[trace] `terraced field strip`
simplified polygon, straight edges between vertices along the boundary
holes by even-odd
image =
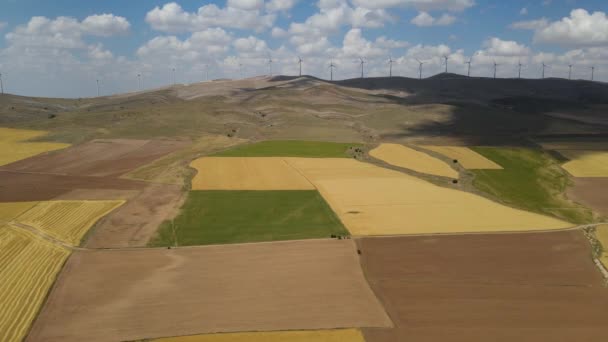
[[[69,254],[68,250],[50,243],[27,231],[5,224],[0,224],[0,341],[19,341],[23,339],[36,316],[47,294],[63,264]]]
[[[444,146],[422,145],[420,147],[440,154],[444,156],[455,160],[466,169],[502,169],[502,167],[493,161],[483,156],[467,147],[459,146]]]
[[[3,222],[8,222],[19,216],[19,215],[33,207],[38,202],[2,202],[0,205],[0,224]]]
[[[295,157],[318,158],[349,158],[348,152],[350,149],[359,148],[363,145],[354,143],[343,143],[310,141],[288,140],[275,140],[273,141],[264,141],[252,144],[244,145],[215,154],[214,156],[229,157]]]
[[[88,201],[65,201],[50,201],[40,202],[30,209],[16,218],[16,221],[40,230],[52,237],[70,244],[77,246],[86,233],[99,219],[126,202],[122,200]]]
[[[580,150],[557,150],[560,154],[569,159],[569,160],[561,166],[574,177],[608,177],[608,151]]]
[[[253,332],[199,335],[164,338],[152,340],[152,342],[365,342],[362,333],[357,329],[342,329],[339,330],[294,331],[276,332]]]
[[[4,128],[0,127],[0,166],[5,165],[46,152],[66,148],[70,144],[46,142],[24,142],[27,140],[44,136],[49,132],[43,131],[38,131]]]
[[[608,225],[603,225],[596,228],[596,234],[595,232],[596,237],[599,241],[602,246],[602,254],[599,260],[603,263],[604,267],[608,269]]]
[[[287,164],[283,158],[277,157],[205,157],[193,161],[190,165],[198,171],[192,182],[192,190],[313,190],[314,186],[305,178]]]
[[[350,232],[354,235],[383,235],[514,231],[561,229],[574,226],[574,224],[545,216],[511,208],[467,192],[437,186],[424,180],[395,171],[350,159],[284,158],[290,165],[300,171],[308,180],[314,184]]]
[[[371,156],[392,165],[412,170],[418,172],[438,176],[453,178],[459,178],[459,173],[443,161],[433,157],[427,154],[405,146],[397,144],[390,144],[386,143],[381,145],[369,152]]]

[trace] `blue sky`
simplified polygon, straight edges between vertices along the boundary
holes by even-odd
[[[172,83],[174,67],[176,83],[204,81],[208,69],[211,78],[229,78],[248,77],[270,73],[267,58],[273,58],[273,73],[292,74],[297,72],[297,56],[304,58],[304,73],[329,78],[327,66],[332,59],[338,66],[336,78],[350,78],[360,76],[360,66],[355,62],[361,57],[367,61],[364,72],[368,76],[382,76],[388,73],[387,61],[390,55],[395,61],[395,75],[416,77],[418,72],[416,59],[425,60],[424,75],[429,76],[443,70],[441,56],[449,56],[448,69],[453,72],[466,73],[465,61],[472,60],[474,76],[492,76],[494,61],[498,64],[498,77],[514,77],[520,60],[524,65],[523,76],[539,78],[542,62],[548,63],[547,76],[568,77],[568,64],[573,64],[573,78],[590,78],[592,65],[596,68],[595,79],[608,81],[608,3],[604,0],[501,1],[479,0],[334,0],[302,1],[294,0],[150,1],[0,0],[0,68],[7,92],[25,95],[77,97],[94,96],[97,91],[95,83],[99,79],[104,94],[138,90],[138,75],[142,75],[144,88],[160,87]]]

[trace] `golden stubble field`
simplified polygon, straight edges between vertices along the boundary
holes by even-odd
[[[5,128],[0,127],[0,166],[9,164],[13,162],[28,158],[45,152],[66,148],[70,144],[46,142],[27,142],[27,140],[41,137],[47,135],[48,132],[44,131],[38,131],[17,129]]]
[[[383,143],[376,148],[369,152],[371,156],[392,165],[412,170],[418,172],[432,175],[458,179],[459,175],[458,172],[452,168],[442,160],[433,157],[427,154],[402,145],[396,144]]]
[[[214,334],[164,338],[153,340],[153,342],[288,342],[365,342],[362,333],[357,329],[342,329],[338,330],[323,330],[301,331],[260,332],[229,333],[223,334]]]
[[[560,154],[569,159],[570,160],[566,162],[561,166],[574,177],[608,177],[608,151],[584,150],[557,150]]]
[[[19,341],[25,337],[29,328],[54,281],[57,274],[70,253],[67,249],[57,246],[39,237],[32,233],[8,224],[0,224],[0,341]]]
[[[467,147],[461,146],[444,146],[422,145],[420,147],[440,154],[446,157],[457,160],[459,164],[466,169],[472,170],[477,169],[502,169],[501,166]]]

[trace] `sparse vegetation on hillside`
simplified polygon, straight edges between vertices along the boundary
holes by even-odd
[[[234,243],[317,238],[326,238],[332,235],[348,235],[348,233],[332,210],[317,191],[191,191],[177,218],[166,222],[161,226],[156,237],[150,242],[150,246],[199,245]]]
[[[265,141],[249,145],[245,145],[218,153],[214,156],[233,157],[299,157],[322,158],[344,158],[349,157],[348,153],[350,148],[354,149],[362,147],[358,144],[308,141],[307,141]]]
[[[586,223],[592,221],[592,212],[588,209],[566,199],[564,193],[570,182],[566,173],[560,167],[557,161],[548,154],[539,150],[524,148],[510,148],[476,147],[474,150],[502,166],[503,170],[477,170],[473,171],[476,177],[473,183],[476,188],[491,195],[512,206],[560,218],[573,223]]]

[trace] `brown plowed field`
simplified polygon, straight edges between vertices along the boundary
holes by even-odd
[[[592,209],[603,216],[608,216],[608,178],[573,178],[574,186],[569,189],[568,190],[567,194],[569,198]]]
[[[561,232],[428,237],[364,238],[357,243],[362,252],[362,264],[371,286],[384,304],[396,328],[369,328],[363,330],[367,342],[415,341],[419,342],[522,341],[538,342],[543,341],[603,341],[608,335],[608,326],[605,321],[608,314],[608,289],[602,287],[602,277],[591,259],[591,252],[588,242],[580,231]]]
[[[139,190],[145,187],[147,183],[138,181],[100,177],[69,176],[50,174],[25,173],[0,170],[0,202],[38,201],[54,199],[78,189],[87,189],[96,190],[103,189],[132,190]]]
[[[344,327],[390,326],[391,322],[364,279],[353,240],[316,240],[189,248],[75,252],[66,265],[30,333],[28,341],[116,341],[158,337],[220,332],[326,329]]]
[[[124,174],[176,150],[187,146],[188,142],[157,140],[140,140],[113,139],[109,140],[95,140],[56,152],[25,159],[2,167],[3,170],[44,173],[51,173],[83,176],[116,177]]]
[[[176,185],[163,185],[151,184],[122,206],[103,218],[94,228],[85,246],[89,248],[110,248],[141,247],[146,246],[149,240],[156,232],[157,227],[166,219],[176,216],[184,198],[181,187]]]

